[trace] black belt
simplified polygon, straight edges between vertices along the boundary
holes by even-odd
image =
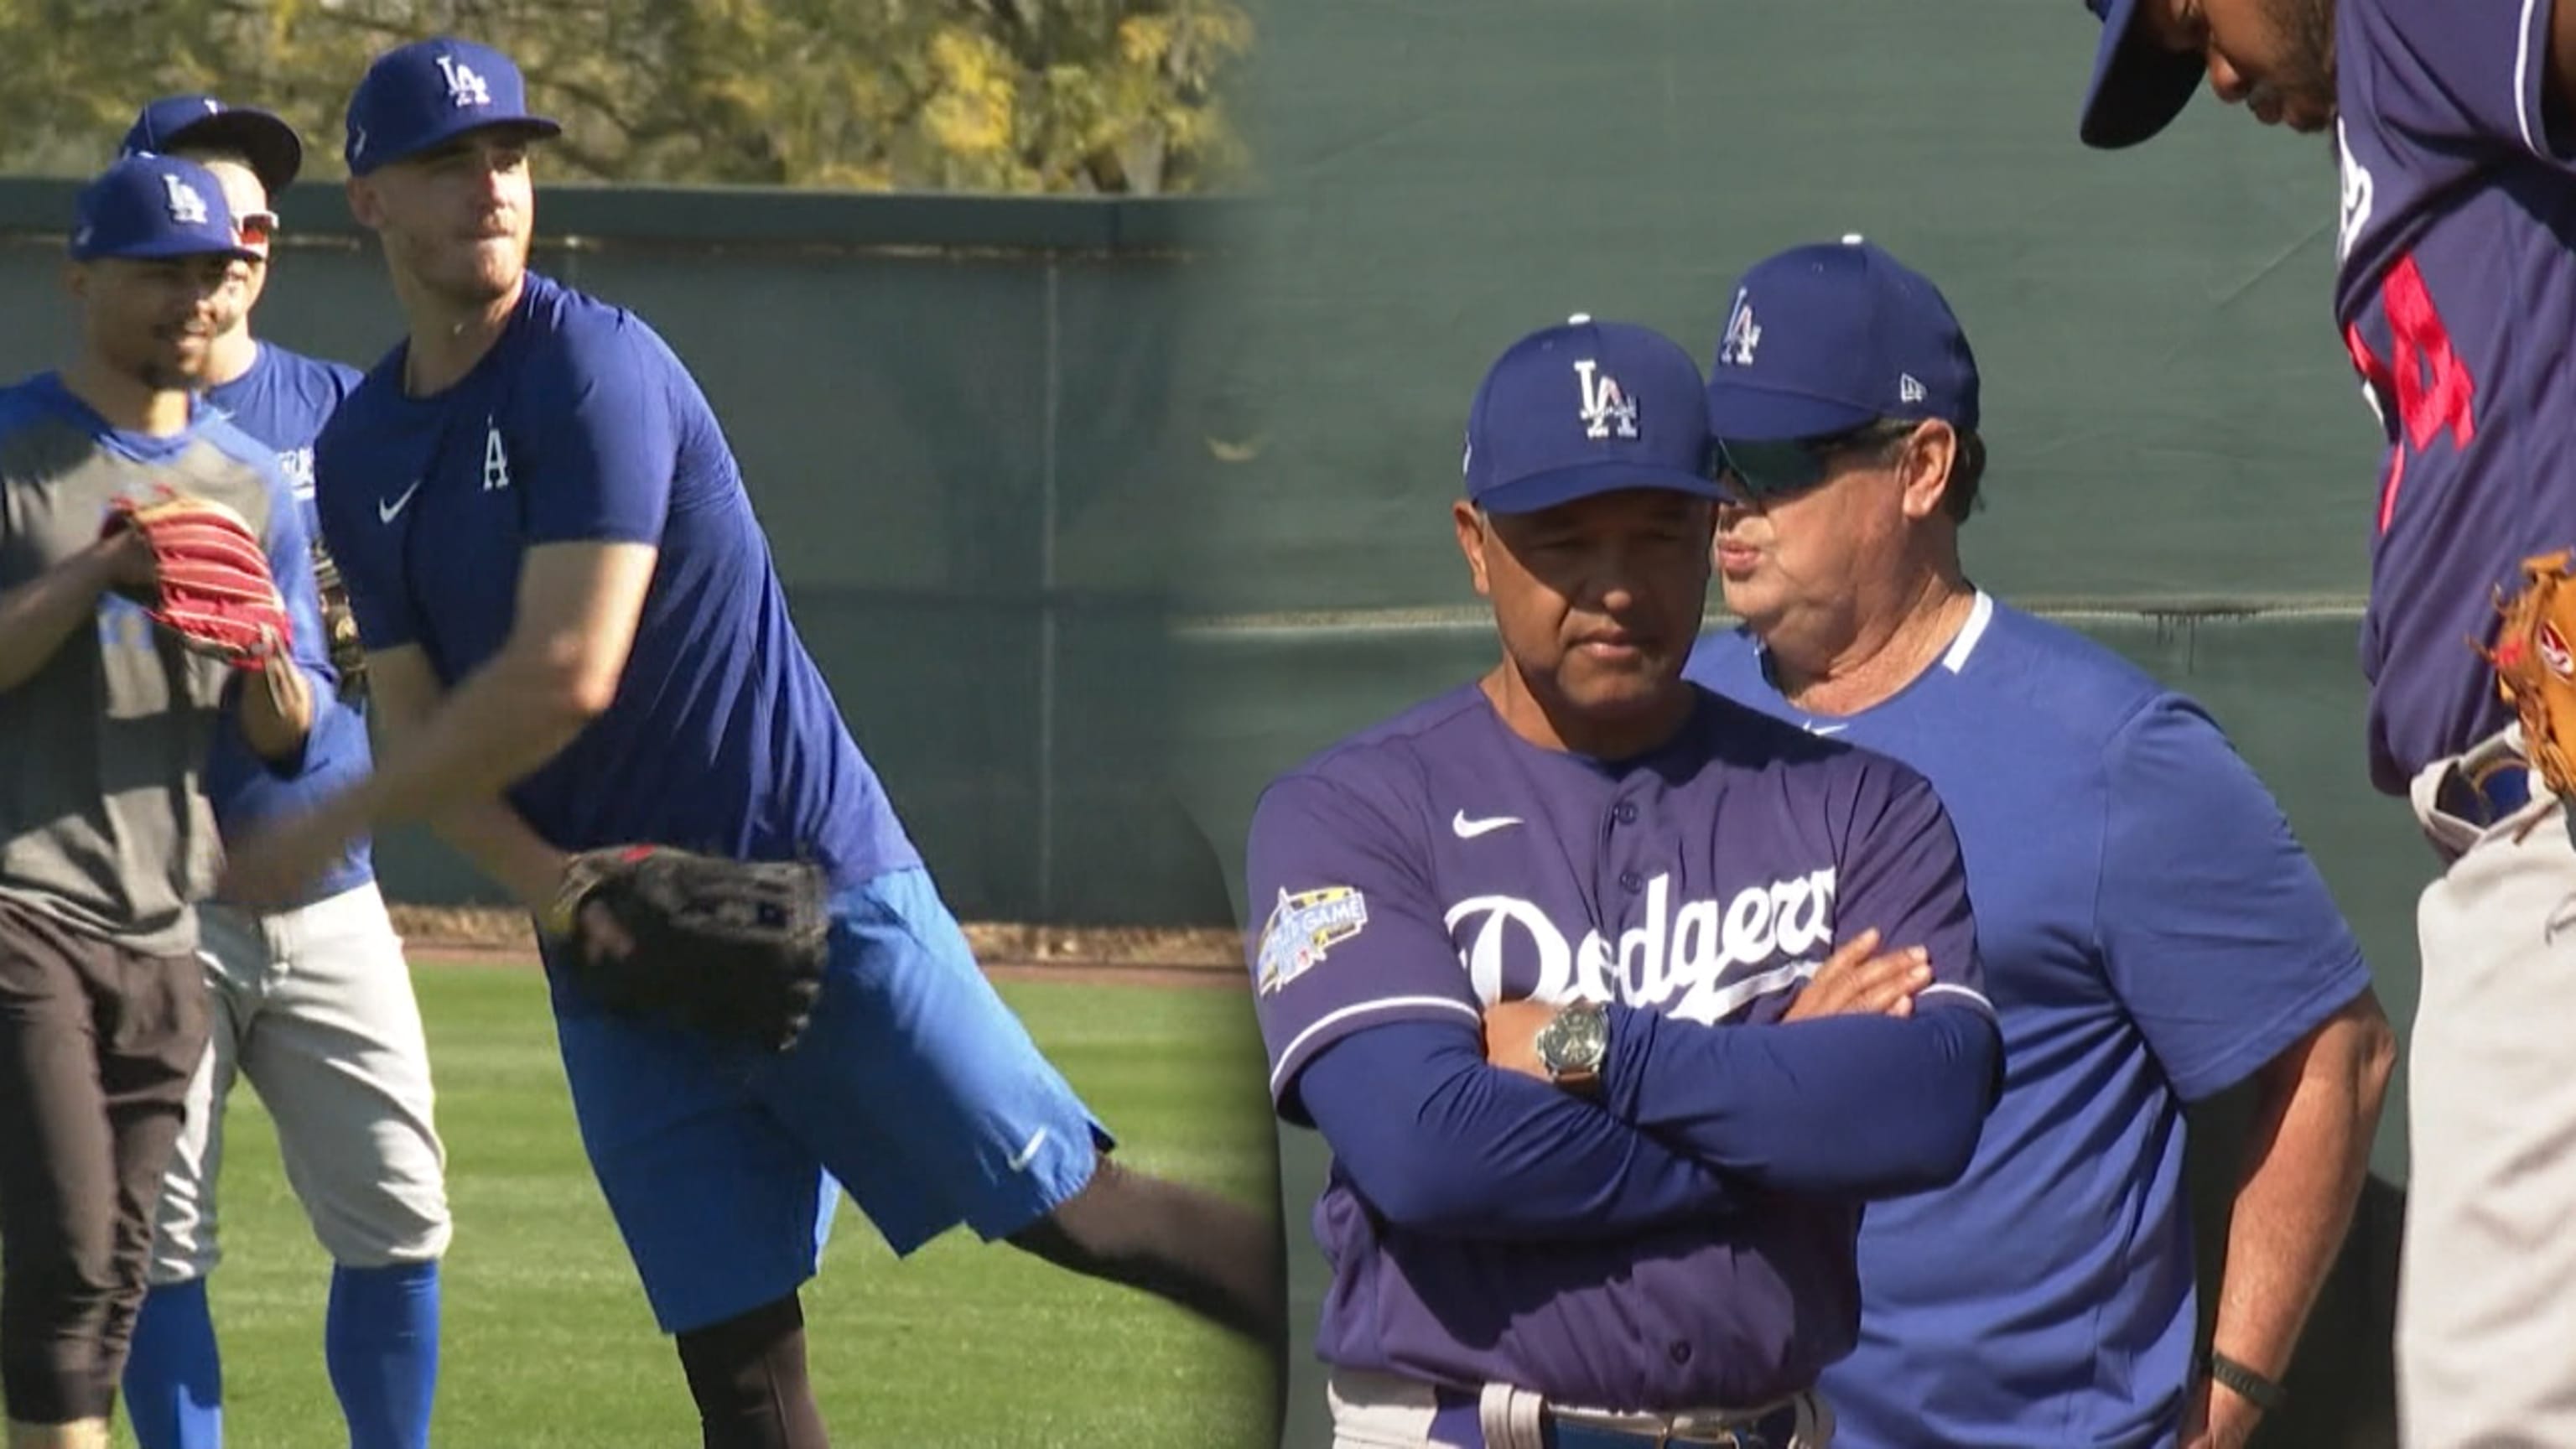
[[[1706,1449],[1710,1446],[1729,1446],[1733,1449],[1789,1449],[1799,1425],[1799,1405],[1794,1399],[1780,1407],[1723,1428],[1692,1426],[1685,1434],[1609,1427],[1566,1419],[1552,1409],[1542,1410],[1541,1442],[1546,1449]],[[1430,1436],[1437,1442],[1472,1449],[1487,1449],[1480,1422],[1478,1396],[1444,1387],[1438,1390]]]

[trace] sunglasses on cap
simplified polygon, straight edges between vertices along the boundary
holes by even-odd
[[[1755,502],[1788,497],[1818,487],[1832,475],[1837,458],[1857,450],[1885,447],[1909,436],[1920,424],[1919,420],[1877,419],[1837,433],[1798,439],[1755,441],[1716,440],[1712,449],[1717,482],[1728,491]]]

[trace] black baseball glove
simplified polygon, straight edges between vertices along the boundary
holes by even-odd
[[[809,862],[743,862],[663,846],[635,845],[575,854],[544,928],[565,945],[562,953],[582,993],[608,1011],[675,1025],[775,1052],[792,1049],[805,1029],[820,993],[828,946],[828,883],[822,868]]]

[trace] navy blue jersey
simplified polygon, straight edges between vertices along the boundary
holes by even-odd
[[[686,366],[642,319],[531,272],[502,336],[465,378],[428,399],[404,396],[405,344],[394,349],[347,400],[316,446],[317,492],[325,535],[370,650],[417,646],[442,684],[451,688],[497,653],[511,630],[522,558],[533,546],[582,541],[645,543],[659,550],[633,646],[611,705],[559,754],[508,790],[506,799],[540,836],[565,851],[645,841],[745,859],[812,858],[847,885],[920,861],[794,626],[767,546],[718,420]]]
[[[1484,1006],[1517,998],[1603,1000],[1703,1029],[1732,1031],[1778,1021],[1800,986],[1843,939],[1876,925],[1889,945],[1926,946],[1936,974],[1921,1007],[1985,1009],[1956,841],[1927,782],[1897,762],[1821,739],[1701,690],[1689,726],[1657,751],[1615,764],[1540,748],[1517,737],[1471,684],[1348,740],[1274,781],[1258,804],[1249,842],[1250,967],[1280,1115],[1304,1124],[1299,1075],[1335,1042],[1388,1023],[1478,1024]],[[1854,1343],[1856,1204],[1747,1191],[1741,1206],[1624,1235],[1512,1241],[1411,1231],[1379,1214],[1338,1164],[1313,1216],[1333,1277],[1317,1342],[1326,1362],[1462,1387],[1503,1381],[1579,1404],[1624,1408],[1758,1403],[1804,1387]]]
[[[261,343],[250,371],[205,393],[210,410],[274,453],[279,473],[292,492],[308,538],[319,544],[320,527],[313,493],[313,444],[329,417],[363,376],[349,365],[307,357],[269,343]],[[237,839],[267,821],[305,812],[362,779],[372,766],[364,715],[329,692],[316,691],[312,726],[301,772],[285,777],[259,764],[233,731],[218,733],[208,758],[206,786],[220,833]],[[327,898],[372,880],[370,837],[359,835],[302,896],[304,902]],[[311,559],[298,565],[310,572]]]
[[[2389,440],[2373,517],[2371,590],[2361,656],[2370,679],[2369,748],[2374,783],[2397,795],[2426,763],[2462,751],[2509,720],[2486,665],[2465,641],[2494,639],[2493,588],[2518,586],[2522,558],[2576,545],[2576,509],[2565,462],[2576,434],[2576,385],[2565,337],[2576,308],[2576,183],[2563,139],[2549,134],[2544,104],[2552,6],[2521,0],[2343,0],[2336,13],[2341,183],[2335,318]]]

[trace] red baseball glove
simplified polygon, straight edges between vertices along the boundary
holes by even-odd
[[[150,616],[193,651],[221,659],[238,669],[258,671],[269,658],[286,654],[292,639],[292,625],[259,538],[236,511],[219,502],[165,490],[152,502],[117,499],[101,533],[106,538],[130,528],[143,536],[155,559],[157,584],[153,597],[143,600]]]

